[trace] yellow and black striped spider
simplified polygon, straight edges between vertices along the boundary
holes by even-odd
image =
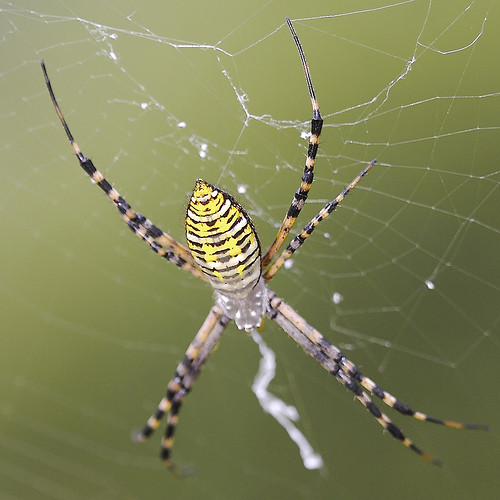
[[[166,394],[136,439],[142,441],[149,437],[160,424],[163,417],[168,414],[166,430],[161,443],[161,459],[169,469],[178,471],[171,459],[174,433],[178,422],[178,414],[185,397],[191,389],[205,362],[216,346],[225,328],[233,319],[238,328],[249,332],[259,327],[265,315],[274,321],[311,356],[357,398],[383,428],[409,448],[431,463],[438,465],[439,461],[421,450],[374,404],[368,392],[381,399],[383,403],[403,414],[421,420],[459,429],[487,429],[486,425],[454,422],[438,419],[414,410],[378,386],[361,372],[338,348],[331,344],[303,318],[272,291],[267,284],[285,262],[303,244],[320,222],[327,218],[374,165],[374,160],[334,199],[328,203],[310,220],[277,257],[307,198],[313,179],[313,171],[323,122],[304,53],[291,21],[286,19],[300,56],[313,108],[310,138],[303,176],[274,242],[263,256],[257,234],[248,214],[229,194],[202,180],[197,180],[187,208],[185,223],[187,248],[162,231],[142,214],[135,212],[81,151],[74,139],[58,105],[43,60],[41,63],[47,87],[55,109],[81,166],[114,204],[130,229],[159,255],[175,265],[210,284],[215,292],[215,303],[185,354],[167,388]]]

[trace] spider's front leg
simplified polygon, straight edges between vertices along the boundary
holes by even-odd
[[[175,430],[178,422],[178,415],[185,397],[190,391],[205,362],[216,346],[223,332],[230,320],[217,305],[212,307],[207,317],[186,352],[183,360],[179,363],[174,376],[168,384],[166,394],[160,402],[154,414],[150,417],[142,430],[133,436],[133,440],[142,442],[150,436],[159,426],[164,416],[168,413],[166,430],[162,439],[160,456],[165,466],[175,473],[183,476],[188,474],[189,470],[177,467],[171,460],[171,451],[173,446]]]
[[[381,399],[383,403],[402,414],[418,420],[438,424],[455,429],[488,430],[489,426],[485,424],[465,423],[440,419],[428,415],[422,412],[413,410],[407,405],[380,387],[359,371],[355,364],[348,360],[338,348],[332,344],[318,331],[310,325],[295,311],[272,291],[268,290],[270,308],[266,314],[272,319],[312,357],[339,382],[354,395],[384,429],[405,446],[413,451],[429,462],[435,465],[441,465],[440,461],[432,457],[414,444],[392,421],[388,416],[381,411],[364,390],[368,391]]]

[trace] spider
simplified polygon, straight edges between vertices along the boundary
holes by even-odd
[[[164,416],[168,415],[165,433],[162,439],[160,456],[165,466],[174,472],[183,473],[170,458],[180,409],[185,397],[190,391],[204,364],[216,346],[225,328],[233,319],[239,329],[249,332],[260,327],[265,315],[274,321],[298,344],[340,383],[354,395],[383,428],[404,445],[432,464],[440,465],[440,461],[417,447],[376,405],[368,393],[374,395],[390,408],[415,419],[460,429],[489,429],[485,424],[463,423],[438,419],[412,409],[362,374],[353,362],[268,287],[268,283],[283,265],[300,247],[322,221],[327,218],[356,186],[375,164],[375,160],[368,164],[340,194],[321,209],[290,242],[286,248],[279,253],[306,201],[313,179],[313,172],[323,123],[308,66],[301,44],[290,19],[285,18],[302,63],[313,111],[307,156],[301,181],[274,241],[263,256],[257,232],[247,212],[234,198],[214,185],[198,179],[188,203],[185,220],[187,248],[165,233],[143,215],[135,211],[95,167],[92,161],[81,152],[70,131],[57,102],[43,60],[41,64],[47,88],[56,111],[81,167],[104,192],[117,208],[122,218],[135,235],[147,243],[153,251],[175,265],[210,284],[214,291],[215,303],[187,350],[157,408],[144,427],[134,438],[142,442],[158,428]]]

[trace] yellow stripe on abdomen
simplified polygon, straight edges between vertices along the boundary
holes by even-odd
[[[207,276],[212,287],[218,292],[228,297],[239,299],[246,297],[257,283],[261,274],[261,252],[259,240],[250,218],[243,208],[228,194],[214,186],[199,179],[196,183],[187,208],[185,223],[187,243],[190,251],[196,262]]]

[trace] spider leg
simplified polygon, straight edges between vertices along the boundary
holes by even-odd
[[[57,102],[44,62],[40,61],[47,88],[56,112],[60,120],[73,149],[82,168],[90,177],[105,193],[117,208],[123,219],[134,233],[140,238],[148,243],[155,252],[177,266],[189,272],[200,279],[207,280],[203,272],[199,269],[190,253],[186,248],[156,226],[148,219],[141,214],[134,211],[124,198],[119,194],[96,168],[91,160],[83,154],[74,139]]]
[[[185,397],[189,393],[205,362],[216,346],[223,332],[230,320],[218,306],[213,306],[194,339],[189,346],[183,359],[177,368],[174,376],[168,384],[166,394],[160,402],[154,414],[150,417],[142,430],[132,437],[137,441],[144,441],[158,428],[164,416],[168,413],[166,430],[162,439],[160,456],[165,466],[173,472],[185,475],[185,471],[178,468],[171,460],[171,450],[173,446],[175,430],[178,422],[178,415]]]
[[[343,371],[359,382],[359,384],[382,400],[385,404],[402,414],[409,416],[417,420],[443,425],[450,428],[476,430],[489,430],[489,425],[476,423],[465,423],[446,420],[433,417],[419,411],[415,411],[409,407],[406,403],[400,401],[394,396],[380,387],[373,381],[369,378],[363,375],[356,366],[344,356],[341,362]]]
[[[375,164],[377,160],[374,160],[368,164],[338,196],[333,200],[327,203],[304,227],[301,231],[290,243],[287,247],[265,272],[264,277],[266,281],[270,280],[282,266],[287,259],[291,257],[312,233],[317,226],[333,212],[349,193],[353,189],[354,189],[361,180]]]
[[[421,450],[393,423],[391,419],[380,410],[368,395],[363,391],[362,387],[376,395],[387,405],[405,415],[421,420],[439,424],[454,428],[487,430],[488,426],[481,424],[467,424],[442,420],[412,410],[405,404],[399,401],[393,396],[380,388],[370,379],[362,375],[354,364],[348,360],[338,348],[331,344],[315,329],[308,324],[304,319],[269,289],[270,308],[267,315],[280,325],[283,330],[289,335],[310,355],[324,368],[328,371],[345,387],[352,392],[361,403],[390,434],[426,460],[436,465],[440,465],[442,463]]]
[[[363,387],[382,400],[388,406],[394,409],[404,415],[409,416],[417,420],[430,422],[452,428],[462,429],[483,430],[488,430],[489,426],[485,424],[471,423],[464,423],[440,419],[433,417],[412,409],[405,403],[399,400],[394,396],[380,387],[372,380],[361,373],[355,364],[351,361],[335,346],[326,340],[324,336],[317,330],[310,325],[301,317],[287,304],[277,297],[275,298],[274,292],[270,291],[271,299],[278,301],[276,305],[281,313],[315,345],[327,356],[340,365],[342,371],[355,380]]]
[[[307,156],[300,186],[294,195],[291,204],[274,241],[262,259],[262,268],[266,268],[282,246],[294,224],[306,200],[313,181],[313,173],[323,122],[312,83],[310,72],[302,47],[290,19],[285,18],[296,45],[302,64],[312,104],[313,114]]]

